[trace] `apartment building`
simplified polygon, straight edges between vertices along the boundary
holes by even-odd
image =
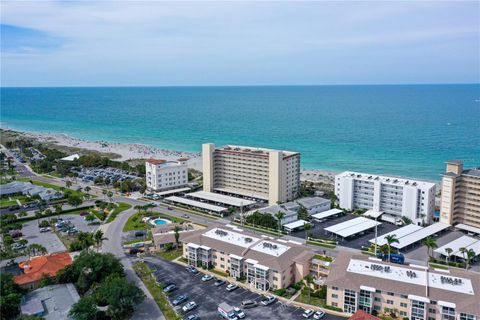
[[[463,169],[463,161],[455,160],[447,161],[446,172],[442,179],[441,189],[442,193],[441,200],[440,221],[449,224],[456,224],[460,223],[475,227],[480,229],[480,167],[469,169]]]
[[[197,233],[183,237],[183,255],[190,265],[198,266],[211,267],[237,278],[245,278],[249,284],[260,290],[271,290],[285,288],[297,282],[310,273],[310,262],[315,253],[311,249],[295,241],[286,241],[265,236],[254,235],[235,227],[229,228],[214,227],[208,229],[201,233]]]
[[[248,197],[266,201],[270,204],[275,204],[292,200],[297,197],[300,185],[300,153],[294,152],[228,145],[216,148],[214,144],[209,143],[202,146],[203,169],[203,182],[204,190],[210,192],[214,191]]]
[[[188,167],[187,163],[188,159],[182,158],[175,161],[169,161],[157,159],[150,159],[146,160],[146,179],[147,189],[153,191],[161,191],[173,189],[184,186],[188,183]]]
[[[412,320],[472,320],[479,319],[480,313],[480,304],[478,298],[480,291],[480,277],[475,273],[454,269],[447,271],[412,265],[401,265],[389,263],[362,255],[352,255],[348,253],[342,253],[336,259],[332,265],[326,281],[327,289],[327,305],[337,307],[348,313],[355,313],[358,309],[369,313],[378,314],[389,312],[395,313],[398,318],[408,318]]]
[[[435,199],[436,187],[434,183],[415,180],[361,173],[347,171],[335,176],[335,193],[339,200],[340,207],[347,210],[365,209],[383,213],[382,220],[394,223],[398,223],[402,217],[407,217],[417,224],[424,222],[429,222],[433,217],[435,206]]]

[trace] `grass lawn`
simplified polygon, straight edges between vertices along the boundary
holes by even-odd
[[[5,197],[1,198],[0,201],[0,207],[2,208],[10,206],[13,206],[18,204],[16,200],[18,199],[19,200],[21,204],[25,204],[29,199],[28,197],[23,195],[18,195],[20,196]]]
[[[121,201],[118,205],[108,217],[106,223],[112,222],[116,217],[118,214],[132,207],[130,204],[122,202]]]
[[[148,266],[144,263],[137,263],[133,265],[135,271],[147,288],[159,307],[162,312],[164,316],[167,320],[177,320],[181,318],[173,309],[169,303],[167,298],[160,287],[156,283],[154,279],[151,275],[151,271]]]
[[[332,262],[333,260],[333,258],[328,256],[324,256],[319,254],[317,254],[313,257],[316,259],[323,261]]]
[[[28,182],[30,181],[35,185],[43,186],[44,187],[53,189],[59,191],[64,191],[62,192],[69,191],[73,194],[76,194],[83,197],[84,196],[87,194],[85,193],[64,187],[55,185],[41,181],[28,179],[29,178],[20,178],[19,181],[24,181]],[[95,196],[90,195],[91,198],[94,198]]]
[[[156,252],[155,254],[166,260],[171,261],[172,261],[181,256],[182,256],[183,252],[182,248],[168,251],[165,252],[165,251]]]
[[[147,224],[141,221],[142,215],[138,213],[135,213],[128,219],[124,226],[123,231],[125,232],[139,230],[143,230],[152,228],[152,224]]]
[[[213,269],[208,270],[211,271],[211,272],[224,277],[228,277],[228,274],[224,272]]]
[[[327,248],[332,249],[336,248],[336,245],[324,243],[323,243],[309,240],[308,239],[307,244],[310,244],[318,246]]]
[[[314,297],[310,296],[310,299],[308,295],[309,294],[304,294],[303,292],[294,300],[298,302],[299,302],[316,306],[321,306],[325,305],[325,299],[317,298],[319,297]]]

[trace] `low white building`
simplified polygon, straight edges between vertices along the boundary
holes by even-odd
[[[319,197],[307,197],[305,198],[301,198],[296,200],[296,203],[303,207],[307,210],[309,215],[329,210],[331,207],[331,201],[328,199],[323,198]]]
[[[256,211],[260,212],[261,213],[267,213],[275,217],[275,215],[279,212],[281,212],[285,214],[285,215],[281,222],[282,225],[290,223],[298,220],[298,214],[296,210],[290,210],[282,205],[273,205],[271,206],[266,207],[253,211],[251,211],[250,214]]]
[[[153,191],[161,191],[173,189],[187,185],[188,181],[188,167],[187,163],[188,159],[182,158],[175,161],[170,161],[154,159],[148,159],[146,162],[146,179],[147,189]]]
[[[434,212],[435,202],[436,184],[423,181],[361,173],[347,171],[335,176],[335,193],[339,200],[339,204],[342,209],[349,210],[363,209],[383,213],[382,219],[386,221],[396,222],[403,217],[407,217],[417,224],[431,221]]]

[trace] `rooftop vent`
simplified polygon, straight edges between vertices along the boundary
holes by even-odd
[[[448,277],[444,276],[441,276],[441,283],[443,284],[460,285],[463,283],[462,280],[463,279],[457,278]]]
[[[218,229],[215,231],[215,235],[216,234],[223,237],[223,236],[227,236],[228,234],[229,233],[225,231],[220,229]]]
[[[243,240],[247,243],[249,243],[253,242],[253,239],[248,237]]]
[[[267,248],[274,249],[274,250],[278,248],[279,247],[275,244],[270,243],[268,242],[264,242],[263,245],[264,248]]]

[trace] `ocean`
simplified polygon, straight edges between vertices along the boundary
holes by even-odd
[[[444,170],[444,161],[451,159],[464,159],[466,166],[480,165],[480,84],[465,85],[383,85],[343,86],[256,86],[234,87],[113,87],[91,88],[1,88],[1,122],[3,127],[26,131],[64,133],[81,139],[128,143],[141,143],[167,149],[200,152],[202,143],[212,142],[218,145],[233,144],[290,150],[302,152],[302,168],[338,171],[347,170],[421,178],[438,182]]]

